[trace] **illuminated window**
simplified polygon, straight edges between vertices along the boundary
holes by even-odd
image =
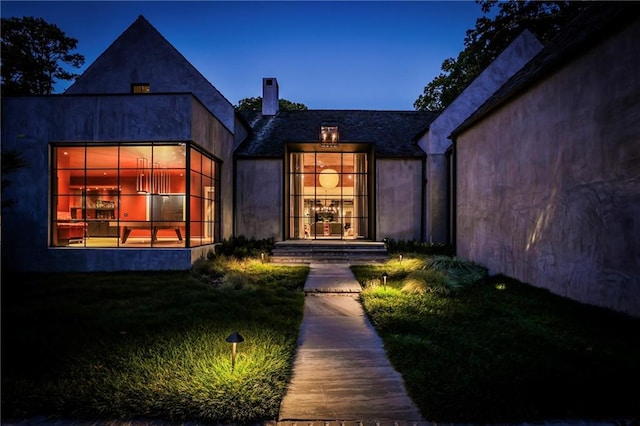
[[[131,92],[135,94],[145,94],[150,92],[150,85],[147,83],[135,83],[131,85]]]
[[[52,151],[54,157],[52,205],[51,220],[51,245],[93,248],[144,248],[193,247],[214,243],[219,237],[219,168],[214,158],[187,143],[175,142],[154,142],[135,144],[69,145],[56,145]]]

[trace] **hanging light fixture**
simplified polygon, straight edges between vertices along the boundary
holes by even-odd
[[[137,158],[136,177],[136,191],[141,194],[148,193],[150,190],[150,181],[149,164],[147,158],[141,157],[143,158]]]
[[[337,147],[339,142],[339,134],[337,122],[326,122],[321,124],[320,133],[320,146],[329,148],[333,147]]]

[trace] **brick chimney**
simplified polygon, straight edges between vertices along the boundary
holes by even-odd
[[[263,78],[263,86],[262,109],[262,115],[267,116],[271,116],[276,115],[279,109],[279,90],[277,80],[274,78]]]

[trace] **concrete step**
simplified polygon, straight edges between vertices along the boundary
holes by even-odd
[[[279,242],[272,251],[271,258],[271,262],[276,263],[288,263],[335,262],[340,263],[363,262],[382,262],[388,259],[388,254],[383,242],[364,242],[339,241],[301,241]]]

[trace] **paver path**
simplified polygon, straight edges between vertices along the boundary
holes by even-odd
[[[393,369],[385,354],[381,340],[368,320],[359,301],[360,286],[347,264],[311,264],[311,269],[305,287],[307,293],[297,352],[291,381],[281,405],[278,422],[309,421],[341,422],[348,421],[370,422],[391,421],[407,423],[423,422],[418,410],[406,393],[401,376]]]

